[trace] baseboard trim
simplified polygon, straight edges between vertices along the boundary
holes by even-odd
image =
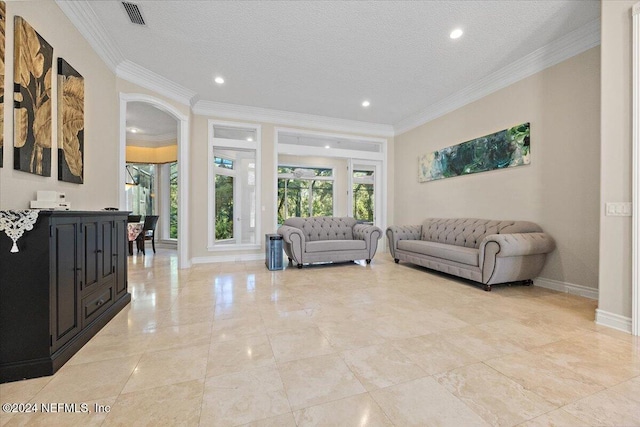
[[[265,254],[239,254],[237,255],[223,255],[219,256],[197,257],[192,258],[191,261],[194,264],[216,263],[227,262],[261,261],[265,259]]]
[[[541,277],[534,278],[534,285],[549,289],[555,290],[561,292],[577,295],[588,298],[598,300],[598,289],[591,288],[586,286],[569,283]]]
[[[596,309],[596,317],[595,322],[596,324],[608,327],[624,332],[631,334],[632,332],[632,318],[604,311],[600,309]]]

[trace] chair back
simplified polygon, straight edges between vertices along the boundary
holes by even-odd
[[[155,215],[146,215],[145,218],[143,228],[144,231],[148,231],[150,230],[155,231],[156,226],[159,218],[159,216]]]
[[[140,222],[141,220],[141,215],[129,215],[128,218],[128,222],[131,223]]]

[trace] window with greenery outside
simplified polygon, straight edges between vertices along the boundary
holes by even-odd
[[[127,167],[137,185],[129,186],[126,187],[127,202],[127,209],[131,211],[133,215],[139,215],[143,216],[155,214],[155,182],[156,164],[127,163]]]
[[[234,238],[233,228],[234,208],[234,176],[215,174],[215,236],[216,240],[225,240]],[[233,161],[215,156],[214,161],[216,166],[225,169],[233,169]]]
[[[170,198],[169,221],[170,234],[169,237],[173,239],[178,239],[178,166],[177,162],[175,162],[170,164],[169,171],[170,169],[170,181],[169,192]]]
[[[373,224],[374,218],[374,194],[373,171],[354,171],[353,200],[354,218],[358,220]]]
[[[295,217],[328,216],[333,215],[333,190],[332,169],[316,168],[300,168],[288,166],[278,166],[278,223],[282,224],[286,218]]]

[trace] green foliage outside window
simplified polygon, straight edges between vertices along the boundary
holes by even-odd
[[[324,216],[329,216],[333,215],[333,181],[328,181],[308,179],[298,179],[280,178],[278,181],[278,223],[282,224],[286,218],[295,217]]]
[[[234,178],[232,176],[220,175],[215,175],[215,239],[220,240],[233,239],[233,220],[234,216],[233,205]]]
[[[353,189],[353,195],[354,217],[355,219],[373,223],[374,219],[373,215],[374,211],[374,198],[373,193],[374,191],[373,184],[354,184]]]
[[[169,237],[173,239],[177,239],[178,235],[178,166],[176,162],[170,164],[170,185],[169,187],[170,203],[169,219],[170,233]]]

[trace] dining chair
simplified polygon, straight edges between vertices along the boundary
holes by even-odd
[[[146,215],[144,221],[143,229],[137,239],[138,245],[138,250],[143,252],[145,255],[145,240],[151,240],[152,244],[153,252],[156,253],[155,242],[155,231],[159,216],[155,215]]]
[[[138,224],[141,220],[141,215],[129,215],[128,218],[128,223],[134,223],[138,222]]]

